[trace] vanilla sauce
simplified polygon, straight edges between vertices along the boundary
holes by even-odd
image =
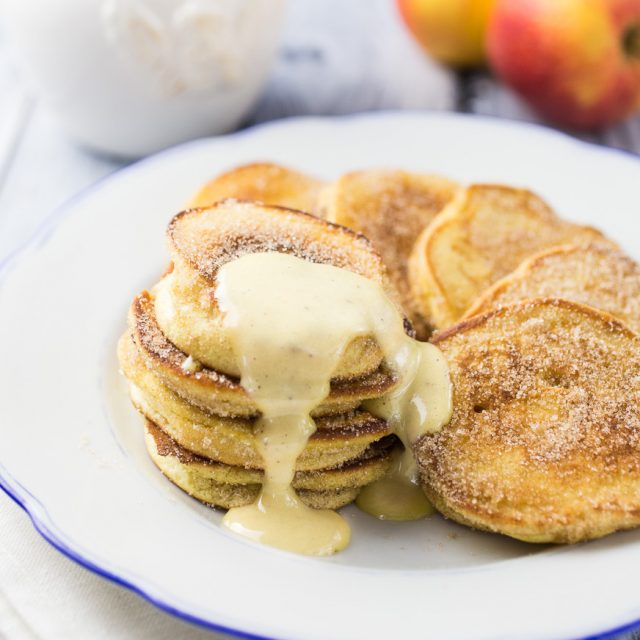
[[[387,420],[405,446],[404,454],[396,456],[391,474],[361,491],[358,507],[380,518],[411,519],[429,514],[431,507],[415,482],[416,471],[410,447],[423,433],[437,431],[449,420],[451,412],[451,389],[446,362],[436,346],[418,342],[406,335],[401,314],[379,284],[347,270],[310,262],[287,254],[270,252],[245,255],[222,266],[217,277],[216,299],[229,332],[241,374],[241,383],[261,411],[256,427],[256,443],[264,461],[264,483],[256,503],[228,510],[223,523],[235,532],[268,545],[308,555],[328,555],[346,547],[350,539],[350,527],[338,512],[308,508],[291,488],[296,461],[316,427],[309,413],[329,394],[331,377],[349,343],[358,337],[373,336],[379,344],[387,365],[400,377],[398,386],[384,397],[364,403],[366,410]]]

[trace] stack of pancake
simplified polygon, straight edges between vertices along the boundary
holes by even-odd
[[[255,446],[254,427],[259,411],[239,382],[239,368],[215,294],[217,271],[226,263],[245,254],[270,251],[290,253],[304,259],[345,268],[389,286],[381,259],[362,236],[304,213],[276,207],[227,200],[210,207],[191,209],[175,216],[167,229],[172,265],[152,290],[140,293],[131,304],[128,330],[120,341],[118,351],[121,368],[129,384],[132,402],[146,419],[146,442],[150,455],[162,472],[183,490],[207,504],[229,508],[254,502],[261,487],[263,462]],[[305,503],[316,508],[338,508],[354,500],[362,486],[381,478],[387,470],[396,441],[386,422],[361,409],[363,401],[381,396],[396,385],[396,377],[384,367],[382,351],[371,337],[357,337],[348,345],[332,378],[330,395],[312,412],[317,428],[297,462],[293,486]]]

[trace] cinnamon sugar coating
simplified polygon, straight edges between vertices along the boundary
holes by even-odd
[[[600,243],[585,246],[569,245],[559,246],[535,255],[521,264],[519,268],[498,282],[484,293],[467,313],[467,317],[522,300],[538,297],[553,297],[576,301],[608,312],[621,320],[637,333],[640,333],[640,266],[619,249],[609,244]]]
[[[454,387],[454,411],[451,421],[440,433],[423,437],[414,447],[424,490],[444,514],[460,522],[532,542],[573,542],[599,537],[616,530],[640,526],[640,338],[613,317],[578,303],[554,299],[538,299],[517,303],[465,321],[435,336],[434,341],[447,357]]]

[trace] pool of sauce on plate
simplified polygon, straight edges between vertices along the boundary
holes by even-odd
[[[437,431],[451,416],[451,390],[446,362],[436,346],[417,342],[406,335],[401,314],[379,284],[347,270],[328,265],[312,263],[287,254],[271,252],[245,255],[224,265],[218,272],[216,298],[225,319],[241,373],[241,382],[262,413],[256,425],[256,442],[264,461],[264,481],[260,495],[254,504],[230,509],[222,522],[234,532],[268,545],[307,555],[330,555],[348,546],[351,531],[344,518],[334,511],[308,508],[291,488],[296,461],[316,427],[310,413],[329,393],[331,378],[347,345],[359,336],[373,336],[381,347],[386,363],[400,377],[398,386],[383,398],[365,403],[365,409],[386,419],[405,445],[405,453],[395,459],[392,473],[361,493],[360,508],[380,518],[411,519],[429,514],[430,506],[415,483],[415,467],[410,451],[412,442],[428,431]]]

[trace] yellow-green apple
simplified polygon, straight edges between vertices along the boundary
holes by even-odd
[[[640,106],[640,0],[497,0],[488,33],[488,46],[491,65],[501,78],[523,96],[545,117],[571,127],[586,129],[611,124],[627,117]]]
[[[494,0],[397,0],[400,12],[409,29],[426,50],[439,61],[461,67],[471,67],[483,64],[486,60],[485,47],[486,30]]]

